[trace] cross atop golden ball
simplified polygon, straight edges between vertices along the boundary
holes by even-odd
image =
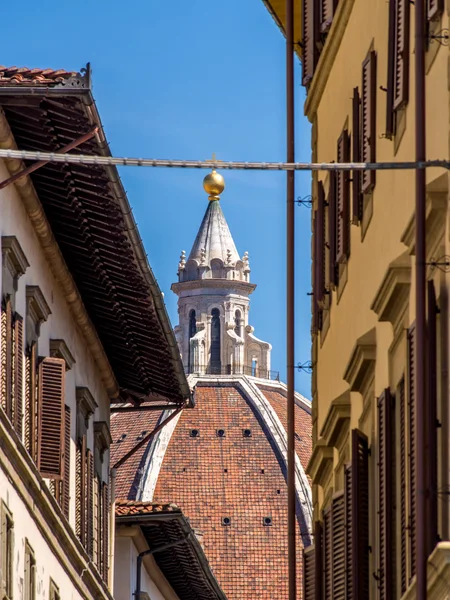
[[[204,190],[208,193],[210,201],[219,200],[220,198],[220,194],[224,191],[225,187],[225,182],[223,176],[218,173],[213,169],[212,172],[205,176],[203,183]],[[215,154],[213,154],[213,161],[216,161]]]

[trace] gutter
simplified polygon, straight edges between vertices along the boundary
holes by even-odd
[[[180,388],[182,399],[189,399],[188,408],[194,408],[194,401],[184,371],[178,347],[162,295],[161,291],[148,261],[142,240],[139,234],[135,220],[116,167],[108,166],[104,168],[108,173],[114,193],[120,205],[127,229],[128,235],[131,242],[142,273],[150,289],[160,324],[162,328],[171,353],[172,363]],[[86,90],[82,98],[92,124],[98,125],[98,131],[95,137],[100,149],[100,153],[104,156],[111,156],[99,114],[94,101],[91,90]]]

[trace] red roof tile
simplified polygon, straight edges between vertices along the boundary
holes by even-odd
[[[137,501],[132,501],[125,499],[117,499],[115,502],[115,508],[116,516],[123,516],[142,515],[158,513],[177,512],[181,512],[177,505],[170,503],[164,504],[146,501],[147,502]]]
[[[10,67],[0,66],[0,85],[12,85],[35,86],[43,85],[44,86],[53,86],[77,75],[77,72],[70,72],[60,69],[56,70],[48,69],[30,69],[26,67]]]

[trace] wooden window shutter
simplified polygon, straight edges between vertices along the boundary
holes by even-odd
[[[346,600],[352,600],[352,549],[352,469],[351,465],[345,465],[344,470],[344,488],[345,510],[345,580]]]
[[[76,520],[76,534],[82,545],[85,546],[86,542],[86,482],[87,478],[86,441],[86,434],[78,441],[76,453],[76,493],[75,498]]]
[[[428,20],[438,20],[440,17],[444,9],[444,0],[427,0],[427,16]]]
[[[370,51],[363,63],[362,70],[362,86],[361,109],[361,161],[372,163],[376,162],[376,61],[377,56],[375,51]],[[368,193],[374,188],[376,178],[374,170],[367,170],[362,172],[361,179],[362,193]]]
[[[303,42],[302,73],[302,82],[304,86],[308,86],[313,77],[318,58],[319,26],[318,4],[317,0],[305,0],[303,4],[302,34]]]
[[[64,421],[65,425],[64,436],[63,478],[62,489],[62,506],[64,514],[68,520],[69,519],[70,505],[70,459],[71,437],[71,409],[66,405],[64,409]]]
[[[37,395],[36,382],[36,372],[37,368],[36,361],[36,345],[34,342],[31,347],[27,351],[25,357],[25,407],[24,430],[24,438],[26,449],[34,461],[37,462],[37,406],[36,399]]]
[[[61,478],[63,469],[62,461],[64,434],[64,400],[65,378],[65,360],[56,358],[44,358],[39,366],[38,379],[39,413],[38,444],[38,469],[43,477],[54,478]]]
[[[438,451],[437,428],[438,424],[437,413],[437,318],[438,310],[434,285],[433,281],[427,281],[427,319],[428,323],[427,374],[428,395],[427,404],[427,477],[428,500],[427,513],[428,521],[427,525],[428,541],[427,553],[431,554],[438,540],[438,498],[437,494],[438,482]]]
[[[87,449],[87,467],[86,490],[86,501],[85,524],[86,528],[85,541],[86,539],[85,546],[86,550],[92,559],[93,553],[93,522],[94,518],[93,503],[93,493],[94,471],[94,458],[91,451]]]
[[[330,507],[323,512],[323,530],[322,534],[323,546],[323,591],[325,599],[332,598],[332,564],[333,560],[332,549],[332,532],[331,511]]]
[[[316,213],[316,218],[318,222],[317,227],[317,249],[318,253],[316,257],[318,273],[317,271],[318,280],[317,283],[318,287],[317,294],[317,300],[320,309],[323,309],[325,290],[325,199],[324,190],[322,182],[319,182],[318,187],[318,207]]]
[[[395,29],[394,38],[395,42],[394,57],[393,97],[393,104],[392,109],[396,110],[407,104],[409,97],[409,66],[410,44],[410,0],[395,0]]]
[[[329,280],[331,285],[338,285],[338,271],[336,261],[336,237],[337,215],[336,188],[336,172],[330,172],[328,200],[328,233],[329,255]]]
[[[409,431],[409,458],[408,462],[409,470],[409,537],[410,543],[409,547],[410,561],[410,582],[416,571],[416,468],[416,433],[417,431],[415,409],[416,409],[415,394],[415,324],[408,330],[408,409]]]
[[[356,163],[361,162],[360,124],[360,116],[361,104],[358,86],[353,89],[352,108],[352,161]],[[363,206],[362,202],[361,183],[361,171],[353,171],[352,176],[352,222],[357,225],[362,219]]]
[[[94,477],[94,484],[93,488],[94,498],[93,502],[94,512],[94,536],[93,557],[93,561],[96,565],[100,573],[101,570],[101,496],[100,498],[101,483],[98,477]]]
[[[320,0],[320,31],[323,33],[327,32],[330,28],[332,23],[336,8],[338,3],[337,0]]]
[[[399,496],[400,500],[400,560],[401,582],[401,595],[407,590],[407,529],[408,525],[407,514],[407,508],[406,504],[407,500],[406,479],[407,465],[406,442],[406,417],[405,394],[405,382],[403,377],[399,384],[397,392],[399,409],[400,423],[399,431],[400,439],[400,492]]]
[[[313,289],[312,302],[313,324],[313,332],[317,334],[320,329],[320,318],[319,303],[318,299],[319,293],[320,265],[318,258],[319,254],[319,239],[320,235],[319,228],[319,221],[317,217],[317,211],[314,212],[313,231],[313,253],[314,257],[313,264]]]
[[[13,336],[13,422],[15,430],[22,440],[23,435],[23,383],[24,355],[24,337],[23,320],[21,316],[16,314],[14,319]]]
[[[1,322],[2,363],[2,369],[1,380],[2,384],[1,395],[1,401],[2,407],[9,419],[12,420],[12,349],[13,336],[12,329],[12,308],[10,299],[8,297],[2,305]]]
[[[324,600],[323,595],[323,529],[321,521],[316,521],[314,525],[314,538],[315,556],[314,560],[315,572],[315,593],[314,600]]]
[[[102,575],[105,582],[108,582],[109,559],[109,521],[110,509],[109,486],[105,483],[103,483],[102,490]]]
[[[352,500],[352,571],[353,575],[352,588],[353,597],[358,599],[369,598],[369,463],[368,458],[369,454],[368,441],[367,437],[356,428],[352,432],[352,488],[351,492]]]
[[[332,596],[333,600],[346,600],[346,584],[345,569],[345,499],[344,492],[340,492],[333,498],[331,510],[332,519]]]
[[[350,247],[350,227],[349,184],[349,171],[338,171],[336,175],[337,216],[336,241],[337,251],[337,255],[336,259],[338,263],[344,262],[348,259]],[[350,162],[349,141],[348,130],[344,130],[339,138],[337,146],[337,162]]]
[[[303,600],[316,600],[315,587],[315,546],[310,546],[303,549]]]
[[[396,5],[399,0],[389,0],[389,18],[388,41],[388,54],[387,71],[386,94],[386,118],[385,135],[387,139],[392,139],[394,132],[394,78],[395,56],[395,51],[396,13]]]
[[[395,521],[394,517],[395,509],[395,481],[394,477],[395,467],[395,442],[394,438],[395,426],[394,399],[387,388],[378,400],[378,488],[379,498],[378,509],[379,551],[378,562],[379,572],[378,583],[380,600],[384,600],[393,597],[393,589],[395,577],[393,567],[395,559],[395,534]]]

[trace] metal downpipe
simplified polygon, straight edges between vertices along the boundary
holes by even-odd
[[[295,353],[295,220],[295,175],[294,171],[287,171],[286,236],[286,282],[287,304],[286,310],[287,318],[286,322],[287,356],[287,415],[288,419],[287,444],[287,474],[288,496],[288,568],[289,600],[296,600],[297,595],[296,560],[296,508],[295,485],[295,398],[294,393],[295,379],[294,375]],[[287,152],[286,159],[288,163],[293,163],[295,159],[294,121],[294,0],[286,0],[286,130]]]
[[[426,420],[425,416],[426,390],[426,374],[425,370],[426,358],[426,206],[426,169],[417,168],[416,173],[415,237],[416,241],[415,289],[416,299],[416,338],[415,342],[416,370],[416,425],[417,429],[416,444],[416,473],[417,477],[416,502],[416,600],[427,600],[427,573],[426,490]],[[425,160],[426,153],[425,64],[425,0],[416,0],[415,5],[415,97],[416,161]]]

